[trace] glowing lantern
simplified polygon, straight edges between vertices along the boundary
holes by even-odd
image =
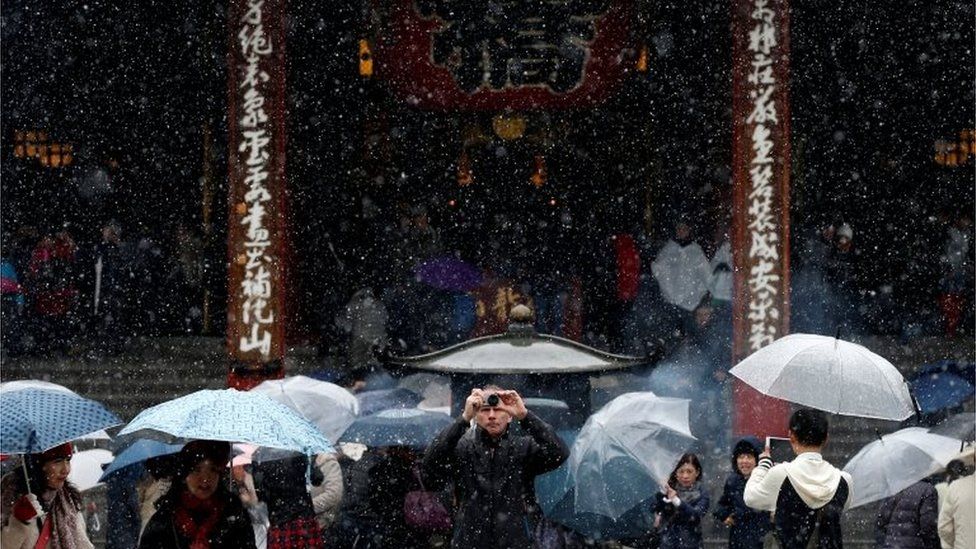
[[[360,39],[359,44],[359,75],[365,77],[371,77],[373,74],[373,58],[370,46],[368,40],[364,39]]]
[[[535,155],[534,164],[535,165],[533,173],[530,179],[531,183],[537,188],[541,188],[546,183],[547,179],[545,161],[543,155]]]

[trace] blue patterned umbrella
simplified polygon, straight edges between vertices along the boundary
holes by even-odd
[[[14,391],[0,391],[0,453],[9,454],[39,453],[58,445],[84,436],[96,431],[122,423],[120,419],[101,404],[73,393],[56,390],[31,388]]]
[[[363,444],[369,447],[406,446],[425,448],[443,428],[452,423],[453,419],[447,414],[416,409],[397,409],[385,410],[369,416],[362,416],[356,419],[340,439],[344,442],[353,442]]]
[[[118,434],[170,443],[184,442],[191,439],[201,439],[248,443],[261,446],[294,450],[309,454],[334,451],[332,444],[309,422],[284,405],[263,394],[226,389],[222,390],[202,390],[152,407],[143,411]]]

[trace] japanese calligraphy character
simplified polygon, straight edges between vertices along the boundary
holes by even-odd
[[[415,7],[423,17],[440,19],[442,25],[432,39],[431,54],[433,62],[450,70],[460,88],[470,94],[480,88],[499,89],[529,85],[547,87],[555,92],[564,93],[576,87],[582,82],[589,46],[596,34],[595,22],[607,11],[607,0],[552,0],[544,2],[505,1],[501,2],[467,2],[455,0],[415,0]]]
[[[261,354],[266,356],[270,354],[272,339],[272,334],[268,331],[262,329],[260,325],[252,323],[249,337],[242,336],[240,339],[239,348],[241,352],[246,353],[258,350]]]

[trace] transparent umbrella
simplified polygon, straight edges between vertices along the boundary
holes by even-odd
[[[915,413],[915,405],[904,378],[890,362],[860,345],[831,337],[809,334],[792,334],[777,340],[747,357],[730,370],[731,374],[766,395],[836,414],[897,421],[906,419]]]
[[[636,392],[622,395],[612,400],[586,421],[573,446],[567,464],[566,491],[575,490],[573,513],[590,513],[616,519],[653,495],[666,480],[679,458],[695,441],[688,424],[689,400],[663,397],[659,397],[649,392]]]
[[[959,452],[959,441],[951,438],[933,434],[921,427],[911,427],[885,435],[863,447],[845,466],[843,470],[851,474],[853,485],[851,507],[859,506],[892,496],[918,481],[943,469]]]
[[[254,392],[265,394],[274,400],[287,406],[313,424],[331,441],[337,441],[359,414],[359,403],[355,396],[345,389],[335,384],[303,376],[294,376],[279,380],[267,380],[250,390]]]
[[[67,479],[80,491],[86,491],[100,484],[103,471],[103,466],[113,461],[113,455],[109,450],[101,449],[92,449],[74,453],[70,459],[71,470]]]

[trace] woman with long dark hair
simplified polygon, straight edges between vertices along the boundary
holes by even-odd
[[[0,491],[2,503],[2,530],[0,534],[0,545],[1,549],[42,548],[88,549],[94,547],[87,536],[84,518],[82,512],[82,499],[78,490],[67,481],[73,449],[69,442],[42,453],[24,456],[25,464],[4,477]]]
[[[686,453],[679,460],[677,465],[671,474],[663,492],[656,495],[655,512],[659,514],[656,520],[660,535],[660,548],[665,549],[699,549],[703,548],[701,521],[708,509],[711,500],[701,485],[702,468],[699,460],[695,454]]]
[[[222,549],[255,549],[255,539],[250,519],[238,497],[230,492],[227,466],[230,448],[228,443],[213,441],[192,441],[180,451],[178,469],[169,492],[157,501],[157,511],[150,519],[143,532],[139,545],[140,549]]]

